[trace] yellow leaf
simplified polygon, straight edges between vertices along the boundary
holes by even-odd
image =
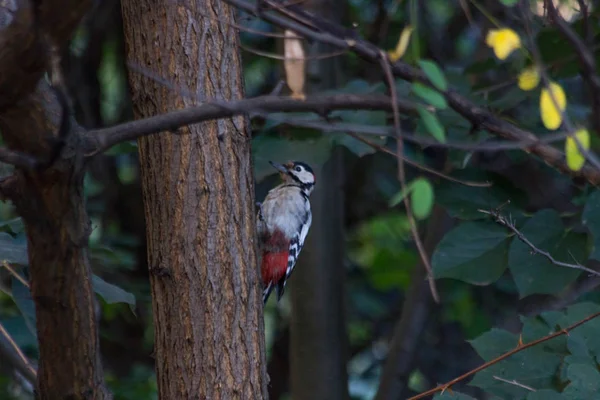
[[[518,77],[518,85],[521,90],[526,91],[532,90],[538,86],[540,80],[540,76],[538,70],[536,66],[532,66],[532,67],[522,70]]]
[[[400,36],[396,47],[393,51],[389,51],[388,54],[391,62],[395,62],[399,60],[405,53],[409,44],[411,36],[413,29],[409,24],[402,31]]]
[[[589,133],[587,129],[580,129],[572,136],[567,136],[565,144],[565,151],[567,164],[570,169],[574,171],[578,171],[582,168],[585,163],[585,157],[580,150],[575,139],[575,137],[581,146],[585,151],[589,150],[590,146],[590,138]]]
[[[493,49],[497,58],[504,60],[515,50],[521,47],[521,43],[520,38],[516,32],[508,28],[490,30],[486,37],[486,44]]]
[[[566,107],[566,96],[564,91],[560,85],[554,82],[550,82],[548,88],[542,89],[540,99],[540,110],[542,121],[545,127],[550,130],[555,130],[559,128],[562,122],[562,113]],[[558,110],[555,104],[554,99],[558,106]],[[550,96],[552,92],[553,96]]]

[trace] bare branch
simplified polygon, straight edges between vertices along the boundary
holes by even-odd
[[[288,60],[294,61],[299,60],[305,61],[310,60],[317,60],[331,58],[343,55],[348,51],[343,50],[321,54],[317,54],[312,56],[308,56],[301,58],[287,57],[276,53],[268,52],[253,48],[240,44],[240,46],[243,50],[253,54],[272,59],[281,60],[285,61]]]
[[[8,270],[10,274],[28,289],[30,289],[29,283],[16,271],[14,269],[7,261],[2,261],[2,266]]]
[[[33,386],[36,386],[37,372],[10,334],[0,322],[0,352],[8,359],[18,372],[22,374],[25,379]],[[8,346],[4,346],[3,340],[8,344]]]
[[[402,156],[404,163],[430,174],[452,182],[453,182],[467,186],[478,187],[491,187],[493,183],[487,182],[483,182],[467,181],[454,178],[439,171],[430,168],[415,162],[406,157]],[[366,144],[376,150],[393,156],[397,158],[398,154],[365,138],[351,132],[345,132],[350,136]]]
[[[495,222],[505,227],[515,234],[516,237],[530,248],[535,253],[543,256],[553,264],[559,266],[584,271],[596,276],[600,276],[600,272],[594,270],[586,267],[578,263],[576,264],[567,263],[557,260],[547,251],[541,249],[536,246],[521,232],[517,229],[513,221],[509,218],[507,218],[502,215],[496,210],[484,210],[480,209],[477,211],[491,216]]]
[[[524,150],[539,143],[552,143],[564,140],[571,134],[567,132],[559,132],[538,137],[535,142],[527,141],[519,141],[515,142],[496,140],[486,140],[474,143],[455,141],[449,141],[442,143],[436,140],[424,136],[410,135],[404,135],[402,140],[427,147],[442,148],[472,152],[514,150]],[[270,118],[279,121],[283,124],[293,126],[312,128],[321,130],[327,132],[350,132],[356,134],[374,136],[384,136],[393,137],[393,128],[382,126],[364,125],[352,123],[343,123],[325,121],[307,120],[291,118],[282,118],[271,116]]]
[[[407,184],[404,167],[403,138],[400,121],[399,110],[397,106],[397,96],[396,87],[390,67],[389,60],[385,51],[380,51],[380,63],[386,77],[388,86],[392,99],[394,127],[396,135],[396,153],[398,165],[398,179],[400,183],[402,191],[406,191]],[[411,232],[419,253],[423,266],[427,272],[427,277],[432,297],[437,304],[441,301],[436,287],[431,265],[429,261],[429,257],[420,238],[416,222],[411,210],[409,196],[403,196],[403,202],[405,206],[405,210],[410,226]]]
[[[253,112],[314,112],[324,115],[331,111],[336,110],[366,109],[371,110],[391,110],[391,101],[389,97],[381,95],[346,95],[318,96],[308,97],[302,101],[293,99],[289,97],[265,96],[231,101],[218,101],[208,102],[196,107],[192,107],[136,121],[126,123],[107,128],[89,131],[83,138],[83,148],[88,155],[101,152],[120,142],[137,139],[139,137],[166,131],[171,131],[181,126]],[[414,104],[398,99],[398,109],[403,113],[415,114]]]

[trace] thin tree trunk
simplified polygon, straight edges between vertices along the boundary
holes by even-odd
[[[140,159],[147,229],[148,255],[153,303],[157,381],[160,399],[266,399],[266,375],[263,318],[255,246],[254,193],[248,124],[245,118],[237,117],[182,128],[175,134],[164,133],[139,140]],[[229,23],[233,21],[233,10],[222,1],[212,0],[178,3],[168,1],[122,0],[128,62],[148,69],[178,87],[189,88],[200,99],[238,99],[243,97],[242,77],[237,32]],[[130,72],[130,80],[136,117],[149,116],[199,103],[135,72]]]
[[[95,297],[91,283],[91,272],[87,248],[90,227],[84,204],[83,185],[84,168],[83,155],[73,151],[65,151],[51,167],[38,169],[15,169],[14,176],[1,180],[1,192],[11,198],[19,214],[24,220],[28,246],[30,289],[35,304],[39,357],[36,391],[37,399],[59,400],[64,399],[110,399],[110,395],[104,386],[94,305]],[[0,12],[3,62],[0,68],[0,131],[7,147],[34,155],[40,160],[47,160],[50,152],[48,141],[57,130],[59,117],[63,112],[42,76],[50,64],[50,44],[59,49],[65,45],[89,5],[88,1],[70,0],[38,3],[18,2],[16,11],[11,7],[1,7]],[[65,148],[72,149],[77,144],[79,132],[72,132]]]
[[[293,277],[291,286],[292,302],[291,335],[291,391],[293,400],[343,400],[349,398],[346,366],[347,360],[347,343],[344,300],[344,207],[342,186],[344,182],[343,148],[335,148],[328,162],[321,168],[316,168],[317,186],[311,200],[313,212],[313,223],[304,249]],[[339,59],[333,58],[325,60],[309,61],[308,68],[309,94],[338,86],[343,82]],[[313,0],[303,5],[306,9],[323,18],[341,23],[346,5],[345,0]],[[333,50],[316,42],[309,50],[309,54],[324,54]]]
[[[426,323],[430,314],[433,303],[429,286],[427,282],[425,269],[420,261],[411,275],[411,285],[405,296],[401,315],[396,325],[385,364],[382,371],[380,382],[375,400],[398,400],[406,398],[408,394],[408,382]],[[427,225],[427,230],[424,242],[425,251],[430,256],[450,226],[451,220],[445,211],[439,206],[435,206]]]

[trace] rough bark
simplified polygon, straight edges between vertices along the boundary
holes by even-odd
[[[91,273],[87,251],[89,224],[84,205],[83,188],[83,160],[81,155],[70,150],[80,137],[74,132],[61,158],[51,168],[30,170],[16,169],[11,185],[10,196],[25,224],[28,244],[31,293],[35,303],[37,333],[39,344],[39,361],[36,392],[37,399],[106,399],[111,397],[104,387],[94,309],[95,298],[90,279]],[[59,116],[62,111],[46,83],[40,79],[50,63],[50,46],[63,47],[89,5],[88,1],[71,0],[66,2],[48,1],[42,3],[12,2],[0,8],[0,46],[3,55],[0,70],[0,130],[7,147],[34,155],[44,161],[48,156],[50,148],[48,140],[57,129]]]
[[[157,381],[160,399],[266,399],[266,377],[263,318],[255,246],[254,193],[248,124],[245,118],[237,117],[180,128],[180,135],[157,135],[139,140],[139,148],[145,211],[147,223],[148,259],[153,300]],[[202,99],[235,99],[243,97],[242,77],[237,33],[227,22],[233,22],[233,10],[220,0],[202,0],[183,4],[167,1],[123,0],[122,5],[128,62],[149,69],[178,87],[188,88]],[[132,90],[134,111],[137,118],[198,104],[198,100],[186,98],[132,71],[129,77]]]
[[[291,285],[292,305],[290,353],[291,357],[291,395],[296,400],[343,400],[349,398],[346,367],[348,346],[345,322],[344,293],[345,270],[344,265],[344,198],[343,194],[344,174],[343,149],[335,148],[330,159],[323,167],[316,170],[317,186],[311,200],[313,212],[313,223]],[[314,93],[341,85],[343,81],[339,58],[309,61],[307,71],[309,84],[308,93]],[[340,22],[347,6],[345,0],[313,0],[303,5],[306,9],[323,18]],[[325,54],[332,51],[331,47],[315,42],[309,50],[309,54]]]

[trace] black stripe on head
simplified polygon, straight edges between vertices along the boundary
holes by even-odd
[[[299,161],[295,161],[293,162],[294,166],[301,166],[307,171],[313,174],[314,176],[314,173],[311,167],[307,164],[303,162]]]

